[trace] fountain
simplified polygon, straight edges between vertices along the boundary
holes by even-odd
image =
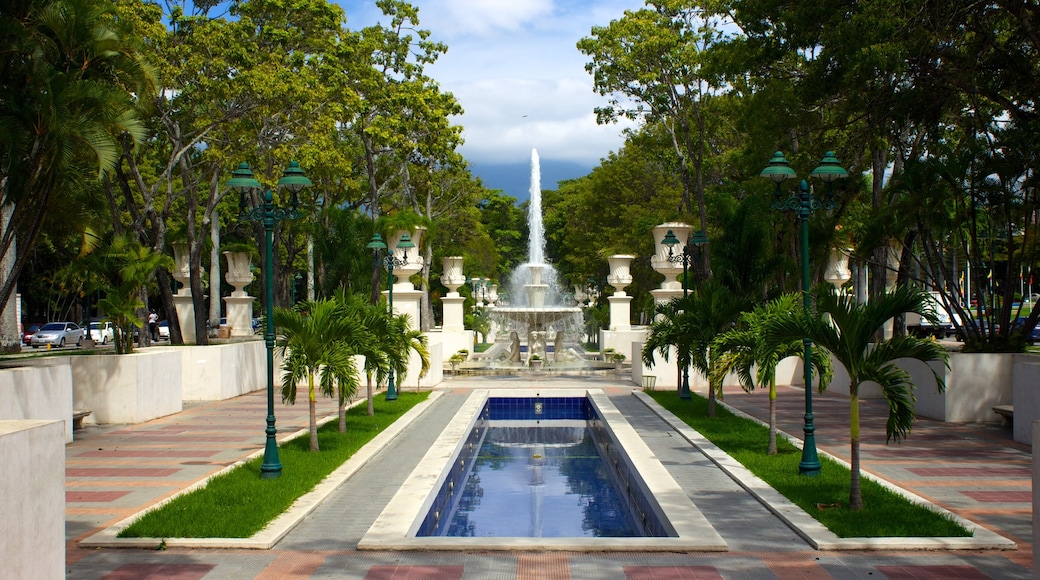
[[[528,261],[517,268],[511,275],[508,286],[510,304],[497,306],[490,311],[491,319],[498,329],[496,344],[485,353],[494,368],[518,367],[530,364],[532,355],[538,355],[542,363],[554,369],[585,367],[584,352],[579,343],[583,328],[583,315],[580,307],[564,305],[565,298],[559,290],[555,268],[544,260],[545,242],[541,203],[540,169],[537,151],[533,149],[531,160],[531,177],[528,219],[529,228]],[[522,344],[526,344],[527,357],[523,356]],[[552,357],[548,356],[551,345]]]

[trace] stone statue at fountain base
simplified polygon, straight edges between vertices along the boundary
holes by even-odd
[[[546,331],[530,331],[528,338],[528,361],[530,361],[532,357],[537,356],[544,361],[546,356]]]

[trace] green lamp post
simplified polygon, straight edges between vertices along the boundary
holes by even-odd
[[[395,248],[403,251],[402,258],[397,258],[392,250],[384,259],[383,263],[388,272],[388,307],[390,316],[394,315],[393,304],[393,287],[394,283],[393,268],[408,265],[408,250],[415,247],[408,234],[404,232]],[[395,372],[392,365],[388,373],[388,385],[385,400],[393,401],[398,399],[395,383]],[[366,247],[375,250],[378,260],[378,253],[388,247],[379,234],[375,233]]]
[[[806,180],[801,180],[796,193],[784,199],[781,188],[782,182],[789,178],[796,177],[796,173],[789,165],[782,152],[777,151],[773,155],[767,167],[760,173],[760,177],[767,177],[776,183],[775,198],[771,206],[773,210],[794,212],[800,226],[801,242],[800,254],[801,260],[803,305],[807,316],[811,309],[810,286],[808,218],[818,209],[832,210],[837,206],[832,187],[833,182],[848,175],[832,152],[826,152],[818,167],[812,171],[811,176],[820,178],[826,185],[826,194],[822,200],[815,199]],[[821,469],[816,447],[812,397],[811,339],[803,337],[804,353],[803,363],[805,392],[804,439],[799,472],[803,475],[814,476],[819,474]]]
[[[673,246],[681,243],[672,230],[668,230],[661,244],[668,246],[668,260],[673,263],[682,262],[683,270],[682,288],[684,300],[688,295],[688,270],[692,264],[695,247],[698,252],[709,242],[703,230],[696,231],[692,237],[683,245],[681,253],[677,254],[673,252]],[[691,399],[691,394],[689,380],[689,354],[687,351],[682,370],[680,393],[680,399]]]
[[[265,232],[264,250],[265,320],[265,341],[267,360],[267,395],[266,444],[260,475],[267,479],[279,477],[282,471],[276,438],[274,407],[274,356],[275,336],[272,312],[274,307],[273,274],[273,233],[276,223],[283,220],[297,220],[303,215],[298,211],[298,192],[311,185],[311,181],[305,177],[297,162],[292,160],[277,186],[292,192],[292,203],[290,208],[279,207],[274,204],[272,190],[264,190],[260,204],[249,209],[247,198],[250,192],[262,189],[261,185],[253,176],[248,164],[243,162],[232,172],[233,178],[227,181],[227,186],[241,194],[239,218],[244,221],[262,222]]]

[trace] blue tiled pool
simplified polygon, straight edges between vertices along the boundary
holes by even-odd
[[[450,474],[439,490],[416,536],[481,537],[644,537],[663,532],[661,525],[637,514],[636,506],[646,501],[636,498],[633,505],[622,485],[633,476],[624,463],[603,460],[611,455],[602,430],[602,420],[585,397],[496,398],[488,400],[456,461]]]
[[[360,550],[534,550],[725,551],[725,543],[605,393],[596,389],[510,389],[473,389],[357,545]],[[616,498],[606,498],[608,487]],[[556,502],[570,502],[566,509]]]

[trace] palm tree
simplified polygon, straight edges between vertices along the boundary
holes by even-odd
[[[316,408],[316,386],[328,397],[335,396],[338,387],[341,402],[356,392],[359,380],[353,357],[358,350],[356,341],[365,335],[363,328],[338,301],[330,299],[302,302],[292,309],[275,308],[274,321],[279,333],[277,343],[283,358],[282,400],[295,405],[298,384],[303,378],[307,378],[309,411],[310,451],[318,451]]]
[[[651,325],[649,335],[642,351],[644,365],[653,368],[655,350],[667,361],[672,347],[678,350],[677,362],[680,368],[691,366],[709,380],[708,417],[714,417],[716,413],[716,392],[721,389],[722,382],[714,379],[711,371],[717,363],[717,352],[711,345],[717,337],[732,326],[747,303],[715,280],[708,280],[687,295],[657,306],[657,318]]]
[[[364,357],[364,368],[366,383],[367,415],[374,416],[374,404],[373,400],[375,384],[379,383],[387,377],[389,369],[389,361],[380,344],[380,338],[390,333],[388,326],[390,318],[387,308],[381,304],[370,304],[365,298],[355,294],[348,295],[341,289],[336,298],[345,306],[367,331],[369,339],[362,344],[358,354]],[[345,431],[345,418],[341,418],[341,431]]]
[[[713,370],[714,380],[719,384],[730,372],[735,372],[743,389],[749,392],[760,386],[767,386],[769,391],[769,418],[768,455],[777,454],[776,437],[776,368],[783,359],[795,356],[802,358],[804,354],[804,345],[800,339],[774,344],[764,338],[763,331],[768,321],[801,308],[799,294],[784,294],[776,299],[755,307],[753,311],[742,313],[738,325],[726,331],[715,340],[711,347],[717,351],[718,361]],[[811,364],[814,368],[814,376],[819,377],[819,389],[822,393],[834,374],[830,359],[822,349],[813,347]]]
[[[899,441],[908,435],[915,419],[913,391],[915,387],[908,372],[896,365],[898,359],[915,359],[923,362],[940,361],[947,366],[948,354],[935,340],[896,335],[890,339],[874,342],[879,330],[886,321],[899,314],[913,312],[929,318],[935,318],[927,294],[913,287],[902,286],[891,292],[872,297],[867,304],[856,304],[853,297],[836,294],[832,289],[817,298],[817,312],[829,315],[830,321],[821,316],[806,316],[800,312],[793,312],[771,319],[765,327],[768,340],[782,342],[808,337],[817,345],[825,349],[844,366],[850,377],[850,433],[851,475],[849,507],[854,510],[862,509],[860,486],[860,457],[859,452],[860,430],[858,386],[868,380],[880,385],[890,410],[886,428],[886,441]],[[932,368],[939,392],[946,388],[942,375]]]
[[[139,243],[128,235],[114,236],[108,246],[102,246],[99,237],[85,234],[83,247],[79,258],[67,266],[63,272],[68,276],[81,276],[89,272],[105,294],[105,298],[99,300],[98,305],[116,328],[115,345],[117,354],[128,354],[132,352],[134,328],[143,327],[143,321],[139,313],[146,307],[141,298],[143,288],[153,281],[158,268],[175,268],[173,259]]]

